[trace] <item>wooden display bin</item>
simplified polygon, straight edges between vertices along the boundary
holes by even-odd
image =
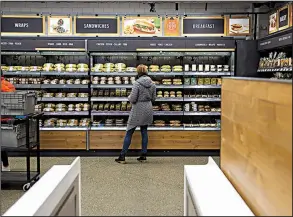
[[[234,186],[256,216],[292,216],[292,81],[245,78],[224,78],[222,86],[222,108],[221,155],[221,168],[227,177]]]
[[[148,147],[149,149],[166,150],[194,150],[198,149],[203,150],[220,150],[220,131],[149,131],[149,142]],[[90,131],[90,149],[121,149],[123,141],[125,135],[125,131]],[[141,140],[140,131],[136,131],[132,139],[132,144],[129,149],[141,149]]]
[[[86,136],[86,131],[40,131],[40,145],[41,149],[46,149],[46,150],[51,149],[68,150],[85,150],[86,148],[86,141],[87,143]]]

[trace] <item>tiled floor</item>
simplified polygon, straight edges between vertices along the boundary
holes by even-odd
[[[107,215],[111,216],[118,215],[123,216],[127,215],[178,216],[183,215],[183,165],[190,165],[203,164],[207,163],[207,157],[150,157],[148,162],[144,164],[138,163],[135,158],[128,158],[128,163],[124,165],[114,163],[114,158],[108,157],[87,157],[82,159],[82,216],[103,216]],[[1,190],[1,212],[4,213],[23,193],[21,190]],[[70,164],[74,158],[48,158],[42,158],[42,173],[46,172],[53,164]],[[24,161],[20,158],[11,158],[10,162],[12,169],[21,168]],[[214,158],[218,162],[220,158]]]

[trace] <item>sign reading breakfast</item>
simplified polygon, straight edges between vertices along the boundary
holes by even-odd
[[[182,19],[182,27],[183,31],[182,35],[185,36],[223,36],[226,34],[225,29],[225,18],[223,17],[186,17]]]
[[[288,5],[286,5],[286,6],[280,9],[279,8],[278,14],[279,12],[278,21],[279,30],[282,30],[288,28],[290,23],[289,20],[290,13]]]
[[[228,27],[228,35],[233,36],[245,36],[250,34],[250,18],[248,17],[231,17],[233,18],[229,18]]]
[[[75,28],[74,33],[76,35],[92,36],[107,35],[116,35],[116,37],[119,33],[119,17],[103,17],[83,16],[74,17]]]
[[[162,28],[161,30],[162,22],[162,18],[158,17],[123,17],[122,20],[122,31],[123,31],[122,35],[127,36],[162,36]]]
[[[1,19],[1,34],[4,35],[22,35],[20,34],[27,35],[43,35],[45,31],[45,21],[44,17],[38,16],[15,16],[3,15]]]

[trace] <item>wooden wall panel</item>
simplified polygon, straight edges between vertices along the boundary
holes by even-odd
[[[40,134],[40,145],[41,149],[86,149],[86,132],[84,131],[41,131]]]
[[[149,131],[149,142],[148,149],[162,149],[166,150],[183,149],[220,149],[220,132],[216,131]],[[121,149],[123,141],[125,135],[125,131],[90,131],[90,149]],[[140,132],[135,132],[132,139],[132,145],[129,147],[132,149],[141,149],[141,139]]]
[[[226,175],[256,215],[267,215],[271,216],[292,215],[292,84],[268,81],[253,81],[224,78],[222,88],[222,105],[221,158],[221,168]]]

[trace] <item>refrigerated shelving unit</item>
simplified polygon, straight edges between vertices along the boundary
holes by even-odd
[[[181,111],[154,111],[154,120],[164,120],[167,124],[163,127],[149,126],[149,146],[151,150],[163,151],[220,150],[220,124],[213,127],[200,125],[200,123],[216,123],[215,119],[220,120],[221,111],[184,111],[184,104],[191,103],[214,106],[220,109],[221,103],[221,97],[196,97],[197,93],[221,96],[221,86],[216,84],[212,85],[195,84],[189,85],[184,83],[185,78],[217,78],[234,75],[235,48],[235,41],[230,38],[223,39],[173,38],[127,38],[121,37],[113,38],[85,39],[67,38],[42,38],[27,38],[21,39],[5,38],[1,40],[27,42],[31,47],[24,50],[19,46],[2,47],[4,56],[16,56],[24,59],[24,66],[36,56],[44,58],[43,62],[60,62],[60,58],[64,59],[63,63],[88,63],[90,67],[90,73],[44,72],[3,72],[8,77],[73,78],[86,78],[91,80],[95,77],[134,77],[136,72],[91,72],[91,68],[97,63],[121,62],[129,66],[135,67],[139,64],[176,65],[182,65],[184,70],[184,64],[200,64],[229,65],[229,71],[221,72],[216,71],[200,72],[196,71],[160,72],[148,73],[153,79],[159,81],[166,78],[174,78],[181,79],[182,85],[169,85],[157,84],[157,91],[182,91],[182,97],[158,97],[154,105],[164,104],[179,104],[183,107]],[[98,111],[93,108],[95,104],[108,102],[113,104],[127,102],[127,96],[121,97],[97,96],[93,94],[95,90],[117,89],[116,88],[131,90],[133,84],[103,84],[105,85],[91,83],[87,85],[73,84],[16,84],[16,89],[23,89],[53,92],[62,91],[67,92],[72,91],[89,93],[89,98],[74,98],[38,97],[39,103],[77,103],[82,102],[91,104],[91,109],[87,112],[44,112],[44,118],[57,117],[64,119],[72,117],[77,118],[86,117],[91,119],[91,124],[87,127],[40,127],[41,150],[90,151],[117,150],[121,148],[121,142],[125,133],[127,118],[129,111]],[[66,47],[60,48],[48,47],[49,41],[51,45],[64,40],[72,42],[77,50],[66,51]],[[119,118],[124,120],[124,126],[106,126],[102,123],[107,119]],[[134,134],[132,149],[140,149],[140,134]],[[172,127],[168,124],[168,120],[179,120],[181,124],[177,127]],[[95,120],[103,120],[99,126],[93,124]],[[39,41],[35,46],[33,41]],[[58,61],[53,59],[59,57]],[[37,50],[36,46],[41,49]]]
[[[101,39],[88,41],[90,57],[91,67],[98,63],[102,64],[109,63],[125,63],[127,67],[134,67],[140,64],[151,65],[151,64],[162,65],[183,65],[183,70],[179,72],[164,72],[160,71],[156,72],[148,72],[153,80],[172,79],[174,78],[181,79],[182,84],[178,85],[170,85],[156,84],[157,91],[182,91],[182,97],[157,97],[155,105],[162,103],[175,104],[179,104],[183,107],[181,111],[154,111],[154,120],[163,120],[167,122],[170,120],[180,120],[180,126],[176,127],[172,127],[168,124],[163,127],[149,126],[149,149],[166,151],[175,150],[218,150],[220,147],[220,126],[210,127],[198,125],[199,122],[210,123],[216,119],[220,120],[221,111],[208,112],[190,111],[188,112],[184,110],[184,104],[193,102],[197,103],[217,105],[220,109],[221,98],[205,98],[189,97],[188,92],[193,92],[193,95],[198,92],[209,93],[216,92],[220,97],[221,89],[221,85],[188,85],[184,83],[184,78],[188,77],[205,78],[220,78],[223,76],[234,76],[235,44],[234,40],[218,40],[219,44],[224,44],[225,48],[213,50],[213,48],[206,48],[210,45],[217,44],[217,39],[214,41],[180,38],[175,40],[170,38],[146,39],[122,39],[116,38],[114,39]],[[132,84],[91,84],[92,97],[91,98],[91,105],[92,109],[91,114],[92,123],[99,121],[97,126],[92,125],[89,135],[89,147],[94,150],[113,149],[120,149],[122,139],[125,133],[127,120],[130,111],[110,111],[96,110],[94,105],[104,103],[115,104],[128,101],[126,96],[120,97],[110,96],[97,96],[92,93],[102,90],[131,89]],[[220,64],[229,64],[229,71],[222,72],[214,71],[203,72],[193,71],[184,71],[184,64],[190,64],[190,69],[192,63],[197,64],[201,63]],[[130,72],[91,72],[91,80],[95,77],[131,77],[136,75],[136,73]],[[125,126],[105,126],[106,119],[123,119]],[[140,139],[139,134],[135,134],[133,140],[131,148],[136,149],[140,148]],[[203,43],[205,47],[202,52],[200,48],[186,48],[186,45],[198,46]],[[119,43],[119,39],[123,42]],[[164,48],[165,44],[168,48]],[[116,52],[112,52],[114,48]]]

